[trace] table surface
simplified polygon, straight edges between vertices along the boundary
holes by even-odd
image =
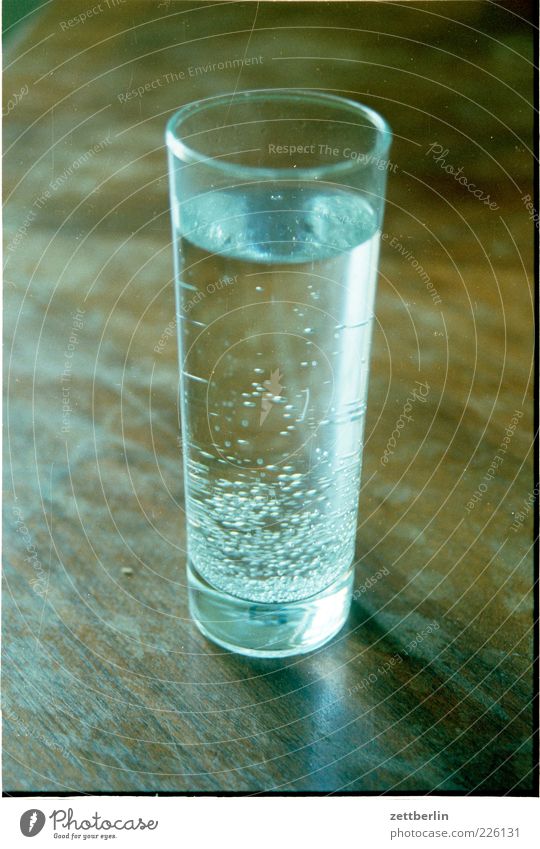
[[[532,727],[532,481],[533,229],[523,196],[531,193],[532,58],[529,26],[515,13],[482,3],[386,4],[100,2],[86,18],[89,2],[59,0],[30,15],[7,42],[5,86],[5,352],[4,792],[437,792],[530,793],[534,790]],[[162,130],[169,114],[184,103],[226,90],[277,86],[313,88],[348,95],[382,111],[394,130],[380,271],[356,556],[356,598],[346,627],[329,645],[304,657],[267,661],[237,657],[207,642],[189,619],[184,575],[185,545],[175,339],[167,335],[174,312],[166,166]],[[380,460],[416,380],[429,386],[385,466]],[[212,67],[221,61],[256,57],[241,69]]]

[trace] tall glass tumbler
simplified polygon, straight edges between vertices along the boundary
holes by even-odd
[[[344,625],[350,606],[379,243],[391,133],[384,119],[365,106],[335,96],[300,90],[259,90],[215,97],[189,104],[173,115],[167,126],[175,268],[188,551],[188,582],[191,614],[202,632],[219,645],[246,655],[276,657],[306,652],[325,643]]]

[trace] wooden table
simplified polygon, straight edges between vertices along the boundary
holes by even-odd
[[[532,735],[532,320],[533,226],[523,196],[531,194],[532,51],[530,27],[513,13],[483,3],[260,3],[159,3],[56,0],[30,16],[7,44],[5,158],[5,355],[4,792],[326,792],[531,794],[535,788]],[[383,241],[358,534],[355,602],[347,625],[331,644],[309,655],[280,661],[247,660],[207,643],[189,619],[186,600],[183,495],[179,445],[176,343],[166,330],[175,317],[163,129],[168,116],[183,103],[218,92],[281,85],[331,91],[361,100],[384,113],[394,130]],[[417,382],[427,386],[392,448],[391,435]],[[242,68],[212,69],[220,61],[258,57]]]

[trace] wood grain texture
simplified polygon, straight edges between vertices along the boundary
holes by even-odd
[[[5,121],[5,347],[4,792],[265,791],[532,793],[534,786],[532,735],[532,508],[526,504],[532,488],[532,225],[522,197],[531,193],[532,56],[529,28],[516,15],[482,3],[367,4],[183,3],[104,2],[88,20],[68,24],[92,5],[82,0],[57,0],[30,17],[6,51],[5,96],[22,92]],[[188,617],[184,575],[185,549],[175,340],[166,334],[174,312],[163,127],[172,110],[189,101],[228,90],[278,86],[318,88],[356,98],[382,111],[395,131],[380,275],[357,548],[357,590],[349,623],[332,643],[311,655],[280,661],[248,660],[222,651],[202,638]],[[415,409],[386,465],[380,460],[416,380],[429,384],[429,395]],[[263,58],[241,70],[189,70],[243,56]],[[451,165],[488,195],[497,208],[489,208],[442,166]],[[521,414],[503,453],[500,448],[516,410]],[[442,165],[428,149],[433,143],[447,151]],[[483,483],[487,488],[473,508],[467,506]],[[498,452],[497,470],[486,478]]]

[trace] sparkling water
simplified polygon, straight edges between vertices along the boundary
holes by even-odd
[[[353,191],[309,184],[266,183],[212,192],[172,209],[178,240],[176,292],[180,343],[181,386],[189,558],[197,571],[214,587],[245,600],[282,603],[307,598],[327,588],[353,561],[379,239],[376,216],[366,201]]]

